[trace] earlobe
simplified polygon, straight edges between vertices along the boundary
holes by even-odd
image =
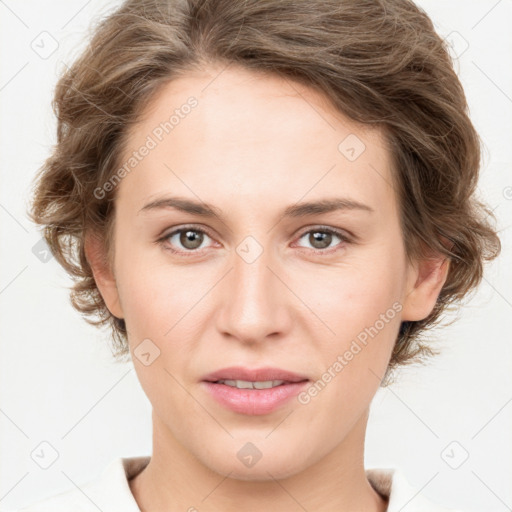
[[[413,284],[406,291],[406,295],[403,301],[402,318],[403,321],[417,321],[422,320],[428,316],[432,311],[435,305],[440,292],[448,276],[449,266],[449,259],[445,256],[440,254],[435,257],[426,258],[418,261],[415,267],[410,269],[410,280]]]
[[[120,303],[116,280],[113,271],[109,262],[101,239],[97,236],[93,234],[88,234],[85,239],[84,248],[87,260],[91,268],[96,284],[105,303],[111,314],[118,318],[124,318]]]

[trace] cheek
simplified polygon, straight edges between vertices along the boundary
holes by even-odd
[[[200,334],[193,331],[201,322],[194,321],[201,313],[201,306],[197,307],[198,300],[205,292],[205,288],[195,285],[191,287],[186,284],[193,282],[194,276],[184,276],[183,269],[172,269],[168,266],[135,265],[132,259],[132,264],[119,269],[120,294],[128,332],[128,340],[139,381],[155,410],[165,410],[173,404],[173,410],[182,409],[185,402],[188,409],[192,405],[187,402],[188,396],[177,381],[184,382],[181,372],[185,372],[194,346],[194,341],[200,339]],[[144,359],[144,353],[149,353],[148,359]]]
[[[146,333],[146,327],[154,324],[155,317],[160,317],[162,312],[158,310],[160,309],[163,302],[163,293],[165,289],[165,280],[158,279],[155,273],[143,268],[132,264],[131,266],[119,271],[118,278],[118,288],[121,299],[123,312],[127,323],[132,325],[140,333]]]
[[[163,248],[147,240],[143,242],[130,231],[129,225],[119,226],[119,231],[116,235],[118,242],[115,265],[119,296],[127,326],[132,337],[137,338],[154,337],[163,339],[165,334],[197,302],[207,289],[207,283],[198,278],[198,270],[192,265],[180,265],[173,263]],[[193,309],[190,314],[196,314]]]
[[[316,344],[315,350],[321,357],[321,365],[325,371],[318,377],[310,396],[304,396],[304,403],[311,403],[317,417],[318,428],[322,428],[322,424],[330,424],[335,431],[347,431],[369,405],[378,388],[387,368],[400,323],[401,305],[399,301],[400,295],[393,279],[388,275],[378,276],[377,267],[371,272],[357,272],[352,268],[352,275],[340,276],[338,280],[331,280],[323,295],[318,291],[315,296],[317,307],[315,312],[333,332],[328,331],[323,325],[322,330],[327,335],[312,337]]]
[[[370,369],[381,378],[385,370],[394,345],[400,324],[402,306],[401,302],[403,277],[403,256],[390,249],[385,250],[382,246],[377,253],[367,254],[366,258],[337,268],[326,268],[323,274],[310,275],[301,283],[302,297],[315,314],[310,316],[309,327],[314,323],[320,329],[316,336],[312,333],[312,339],[316,339],[318,353],[322,354],[323,366],[336,376],[337,385],[332,386],[332,392],[339,388],[339,392],[357,393],[378,382],[378,377],[372,374]],[[326,333],[319,337],[319,332]]]
[[[314,273],[302,272],[300,280],[296,280],[295,288],[303,300],[323,323],[323,329],[329,328],[326,332],[339,339],[347,339],[355,336],[364,328],[375,323],[384,314],[401,298],[402,292],[403,275],[401,269],[400,259],[397,254],[386,257],[379,253],[379,257],[368,257],[356,263],[323,269]],[[396,312],[396,306],[390,313]]]

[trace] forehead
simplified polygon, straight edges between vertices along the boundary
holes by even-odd
[[[146,201],[166,191],[216,204],[226,201],[248,204],[255,200],[262,209],[261,198],[267,198],[270,204],[299,201],[305,195],[310,200],[325,197],[326,193],[349,193],[354,200],[376,203],[389,203],[394,200],[389,156],[382,131],[353,122],[335,109],[324,95],[304,85],[276,76],[229,67],[210,69],[202,73],[194,73],[167,83],[152,100],[139,123],[131,129],[123,162],[127,162],[131,154],[145,146],[152,146],[136,163],[120,184],[118,199],[127,198],[141,208]]]

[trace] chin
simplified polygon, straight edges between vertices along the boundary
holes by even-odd
[[[269,481],[283,479],[293,476],[307,467],[307,461],[303,458],[297,458],[297,446],[282,446],[278,447],[262,446],[266,443],[255,440],[254,445],[250,442],[236,442],[234,448],[228,447],[222,451],[210,453],[207,460],[201,460],[203,464],[218,474],[237,480],[246,481]],[[229,451],[233,456],[225,456]],[[259,450],[256,446],[262,447]]]
[[[283,462],[270,461],[264,462],[261,459],[253,468],[244,468],[240,463],[232,466],[223,464],[221,469],[215,468],[216,472],[231,479],[243,481],[262,482],[285,479],[298,473],[301,469],[296,466],[293,461],[281,461]]]

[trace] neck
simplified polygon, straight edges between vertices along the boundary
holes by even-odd
[[[292,507],[320,512],[363,510],[367,512],[386,512],[387,500],[379,495],[367,480],[364,468],[364,440],[368,415],[367,410],[343,441],[315,463],[302,471],[280,479],[274,478],[267,472],[268,478],[261,480],[239,480],[218,473],[206,466],[179,442],[153,412],[153,454],[147,467],[128,483],[141,512],[169,512],[204,510],[215,512],[233,512],[241,510],[252,512],[264,510],[270,512],[288,510]]]

